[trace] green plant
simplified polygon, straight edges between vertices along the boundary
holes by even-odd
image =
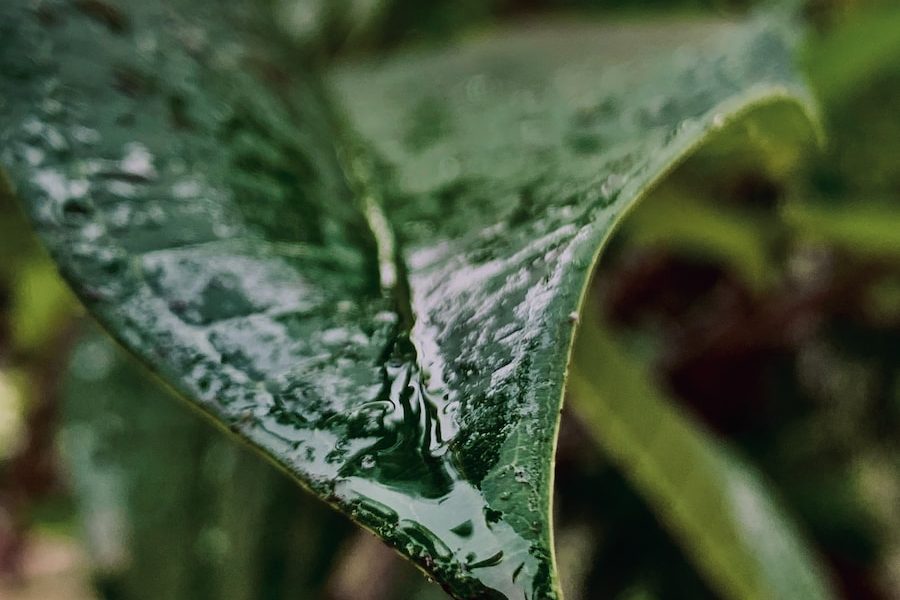
[[[793,66],[795,32],[786,14],[765,15],[743,23],[657,24],[607,28],[565,22],[496,33],[452,50],[404,54],[381,62],[297,67],[297,50],[268,9],[249,2],[110,5],[90,2],[46,2],[37,9],[18,1],[0,7],[0,57],[4,102],[0,117],[0,153],[12,191],[25,202],[36,228],[80,298],[106,329],[195,407],[248,442],[307,488],[407,555],[455,596],[553,598],[559,594],[551,527],[552,464],[567,364],[590,274],[612,230],[632,207],[690,154],[709,140],[714,151],[770,156],[772,171],[783,170],[811,132],[812,103]],[[585,334],[596,360],[572,372],[577,405],[651,502],[682,502],[665,517],[718,588],[735,597],[827,597],[827,586],[797,533],[781,523],[764,487],[702,431],[669,410],[598,335]],[[665,478],[686,476],[698,472],[711,497],[729,498],[774,529],[740,533],[749,515],[684,495]],[[670,447],[654,447],[637,426],[657,412]],[[707,510],[723,520],[705,530]]]

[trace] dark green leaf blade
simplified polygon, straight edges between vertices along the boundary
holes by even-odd
[[[745,111],[764,103],[807,100],[791,69],[790,38],[770,23],[755,22],[742,26],[709,23],[623,28],[566,24],[507,32],[440,53],[402,57],[386,64],[350,66],[332,78],[352,127],[362,137],[361,185],[381,199],[397,233],[401,264],[408,268],[409,293],[416,321],[411,334],[429,378],[447,392],[438,408],[459,413],[452,449],[461,472],[522,537],[534,539],[541,566],[552,561],[551,501],[553,457],[566,363],[585,284],[602,246],[620,219],[653,185],[708,136]],[[530,589],[538,598],[550,595],[551,584]],[[680,48],[674,58],[660,59],[660,48]],[[382,162],[366,163],[374,153]]]
[[[257,3],[149,2],[45,2],[38,11],[19,0],[0,7],[0,160],[68,280],[106,327],[192,402],[259,448],[310,488],[414,559],[457,597],[556,597],[550,517],[552,457],[565,370],[580,297],[599,248],[623,213],[681,158],[727,120],[759,102],[805,99],[791,69],[791,48],[782,31],[764,25],[667,25],[635,30],[580,28],[510,34],[457,51],[403,58],[386,66],[342,69],[331,82],[348,115],[339,127],[315,78],[302,72]],[[687,44],[696,48],[666,58],[665,50]]]

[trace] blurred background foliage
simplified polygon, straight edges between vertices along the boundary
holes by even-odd
[[[803,61],[821,103],[828,142],[796,164],[777,149],[754,144],[752,153],[732,151],[754,136],[753,124],[692,160],[625,222],[599,269],[590,306],[634,363],[654,374],[654,386],[757,464],[831,569],[833,580],[846,599],[900,599],[900,138],[900,8],[894,0],[813,0],[806,8],[811,26]],[[375,540],[307,496],[279,473],[178,403],[155,381],[88,324],[9,197],[0,202],[0,597],[16,599],[261,599],[316,598],[370,600],[443,598],[441,591]],[[565,411],[557,465],[557,545],[569,599],[616,598],[625,600],[716,597],[651,510],[600,451],[585,423]],[[548,11],[621,19],[738,14],[754,3],[741,0],[468,0],[421,2],[414,0],[275,0],[286,28],[319,59],[445,40],[510,19],[532,19]]]

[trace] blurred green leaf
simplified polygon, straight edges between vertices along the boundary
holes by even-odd
[[[609,332],[594,320],[588,319],[579,330],[568,388],[575,413],[582,418],[594,440],[641,493],[723,597],[738,599],[819,599],[833,597],[825,577],[806,542],[769,492],[769,486],[750,466],[688,416],[653,381],[651,373],[619,347]]]
[[[900,274],[896,274],[892,277],[889,277],[873,285],[869,292],[868,299],[870,312],[879,320],[883,322],[894,323],[900,322]]]
[[[12,314],[13,346],[20,352],[39,352],[47,346],[58,332],[72,317],[76,304],[68,288],[61,279],[53,263],[44,256],[39,253],[36,257],[21,265],[14,281]]]
[[[849,99],[874,80],[879,72],[886,70],[897,70],[900,62],[900,8],[893,1],[857,8],[849,12],[841,21],[824,33],[812,39],[807,49],[807,68],[814,87],[825,103],[834,104]]]
[[[765,220],[754,214],[717,205],[713,203],[690,197],[682,196],[678,192],[656,193],[652,199],[640,207],[625,223],[623,228],[630,242],[640,245],[662,247],[705,260],[715,260],[728,267],[753,289],[760,290],[766,287],[774,275],[769,265],[770,228]]]
[[[21,373],[12,372],[7,370],[0,370],[0,464],[18,449],[23,440],[25,434],[23,421],[26,410]]]
[[[800,235],[811,241],[830,244],[862,257],[900,258],[900,211],[891,203],[868,202],[860,201],[843,204],[803,202],[795,201],[785,205],[782,214],[786,223]]]
[[[102,594],[108,598],[187,600],[286,600],[320,595],[346,526],[340,517],[316,503],[285,476],[243,446],[236,445],[182,405],[101,333],[91,332],[76,348],[67,382],[61,446],[81,509],[82,525]]]

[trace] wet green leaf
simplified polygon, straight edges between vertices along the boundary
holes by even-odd
[[[791,520],[786,516],[763,478],[733,450],[704,429],[653,383],[652,373],[621,348],[611,333],[589,318],[580,330],[569,385],[575,412],[582,417],[593,439],[639,491],[686,549],[700,570],[724,597],[737,599],[760,598],[833,598],[823,573]]]
[[[470,598],[552,598],[558,596],[550,518],[553,456],[565,371],[582,291],[602,243],[630,206],[710,134],[757,105],[807,102],[793,73],[791,32],[759,19],[746,24],[679,22],[639,26],[544,23],[496,33],[448,50],[407,54],[386,62],[331,67],[323,83],[304,67],[257,2],[77,2],[13,0],[0,6],[0,162],[65,275],[89,309],[123,343],[201,410],[259,449],[308,488],[373,531],[432,574],[454,596]]]

